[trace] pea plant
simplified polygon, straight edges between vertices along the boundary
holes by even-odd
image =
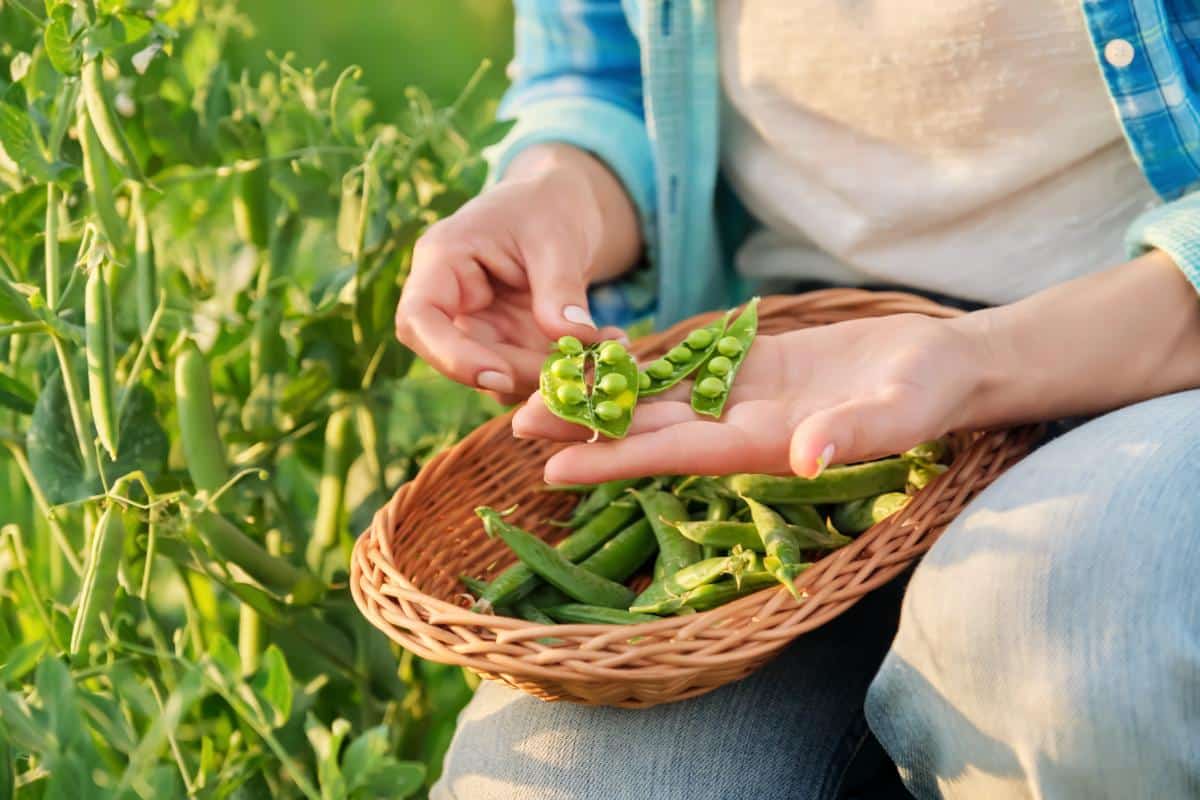
[[[402,119],[378,120],[356,69],[306,68],[282,56],[261,76],[238,75],[222,57],[227,42],[253,33],[231,0],[0,0],[0,231],[0,797],[394,798],[421,795],[436,776],[455,718],[473,686],[460,670],[419,661],[395,648],[357,614],[346,587],[351,543],[373,513],[427,458],[495,411],[485,400],[443,382],[394,339],[392,317],[417,236],[480,189],[485,174],[478,150],[503,134],[503,126],[469,123],[471,84],[450,108],[436,108],[416,90]]]

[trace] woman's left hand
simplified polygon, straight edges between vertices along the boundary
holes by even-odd
[[[793,473],[812,476],[831,463],[850,463],[893,454],[967,424],[971,396],[980,385],[982,366],[988,363],[981,340],[952,321],[907,314],[858,320],[773,336],[759,336],[746,357],[720,421],[695,414],[690,407],[690,379],[665,394],[640,401],[628,437],[618,441],[607,440],[570,447],[552,457],[544,468],[548,483],[593,483],[617,478],[668,474]],[[587,439],[591,432],[552,416],[536,393],[512,420],[515,436],[569,441]]]

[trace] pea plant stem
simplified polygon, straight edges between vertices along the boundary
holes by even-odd
[[[29,488],[39,512],[45,520],[50,529],[52,537],[68,564],[77,576],[83,575],[83,567],[57,515],[52,508],[33,474],[24,449],[17,442],[5,441],[13,460]]]
[[[63,338],[52,330],[52,338],[57,356],[64,387],[73,424],[86,475],[99,475],[98,462],[84,411],[83,397]]]
[[[60,295],[61,265],[61,257],[59,249],[59,208],[61,201],[60,191],[56,183],[48,183],[46,189],[46,208],[44,242],[45,292],[47,305],[53,310],[57,308]]]
[[[238,174],[250,172],[259,167],[269,163],[290,161],[312,155],[345,155],[358,157],[362,155],[362,148],[349,146],[310,146],[275,155],[251,159],[240,160],[235,163],[213,167],[189,169],[185,172],[155,176],[154,181],[156,187],[163,188],[178,184],[214,178],[227,178]]]
[[[40,332],[46,330],[46,324],[40,321],[16,323],[0,326],[0,337],[13,336],[24,333],[31,333]]]
[[[20,528],[15,525],[9,525],[0,530],[0,535],[7,534],[7,538],[13,559],[37,614],[41,620],[55,648],[60,651],[64,649],[51,619],[45,607],[29,569],[27,555],[23,545]]]

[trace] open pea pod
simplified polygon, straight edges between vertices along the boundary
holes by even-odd
[[[546,407],[557,416],[567,421],[595,429],[595,423],[588,395],[585,373],[589,353],[575,337],[565,336],[558,340],[553,351],[544,362],[540,375],[539,390]]]
[[[725,314],[709,325],[692,330],[681,343],[672,348],[662,357],[650,363],[638,376],[640,396],[651,396],[665,391],[678,383],[696,370],[714,353],[728,322],[729,314]]]
[[[623,438],[628,431],[639,394],[637,364],[619,342],[609,341],[600,345],[594,354],[594,378],[589,400],[594,429],[612,438]]]
[[[729,397],[736,374],[750,349],[757,334],[758,320],[757,309],[759,298],[752,298],[742,312],[725,330],[715,344],[712,354],[700,365],[692,391],[691,406],[697,413],[719,418]]]

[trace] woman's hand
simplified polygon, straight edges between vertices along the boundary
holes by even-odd
[[[622,440],[581,444],[558,453],[546,464],[545,477],[549,483],[590,483],[622,477],[670,474],[722,474],[744,472],[815,474],[831,463],[849,463],[892,454],[962,426],[963,412],[979,384],[980,364],[987,363],[979,342],[954,322],[907,314],[847,322],[775,336],[760,336],[753,345],[735,381],[731,397],[720,421],[694,414],[689,404],[690,380],[663,395],[639,402],[630,435]],[[515,435],[571,441],[587,438],[590,432],[552,416],[536,395],[513,418]]]
[[[565,145],[541,145],[527,150],[514,161],[502,181],[429,229],[415,245],[412,267],[396,313],[397,337],[439,371],[460,382],[492,392],[502,402],[516,402],[534,389],[549,341],[570,333],[586,342],[624,336],[619,329],[597,330],[589,314],[586,293],[589,283],[612,278],[631,267],[642,247],[635,209],[618,181],[601,163],[587,153]]]

